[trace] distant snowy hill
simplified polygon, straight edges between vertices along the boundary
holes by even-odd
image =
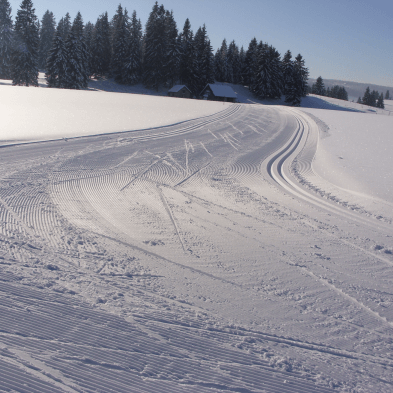
[[[357,101],[358,97],[363,97],[365,91],[367,87],[370,87],[370,90],[375,90],[385,95],[386,91],[389,90],[391,97],[393,92],[393,87],[377,85],[366,83],[362,83],[347,81],[332,79],[323,79],[325,86],[325,88],[330,87],[337,85],[345,87],[346,91],[348,92],[349,100],[353,100]],[[310,78],[309,79],[308,83],[311,87],[311,85],[316,82],[316,79]]]

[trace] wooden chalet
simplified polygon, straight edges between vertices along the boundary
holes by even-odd
[[[187,87],[186,85],[174,85],[168,92],[168,96],[172,97],[185,98],[191,98],[191,92]]]
[[[237,96],[233,89],[227,85],[211,84],[207,84],[205,88],[202,91],[200,95],[203,99],[208,100],[217,101],[232,102],[236,102]]]

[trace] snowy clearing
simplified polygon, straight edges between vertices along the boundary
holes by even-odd
[[[328,109],[316,109],[319,97],[309,97],[304,108],[296,109],[280,106],[213,103],[169,98],[137,96],[141,106],[132,95],[25,88],[0,87],[1,98],[2,122],[7,104],[8,126],[22,133],[12,136],[1,129],[0,167],[0,390],[23,392],[329,392],[392,392],[393,379],[393,215],[391,193],[393,158],[386,147],[392,144],[393,116],[364,114],[346,106],[331,111],[333,104],[325,100]],[[28,140],[51,139],[55,140],[9,146],[10,140],[26,138],[26,117],[35,93],[37,111],[44,101],[52,110],[51,116],[32,124]],[[87,96],[102,105],[81,128],[72,128],[70,122],[54,127],[64,111],[82,120]],[[123,115],[129,99],[135,106],[135,116]],[[18,127],[11,121],[11,108],[20,118]],[[64,136],[84,135],[107,134],[58,140]],[[103,124],[108,114],[119,120]],[[251,99],[243,90],[242,102]],[[119,133],[123,129],[135,131]]]

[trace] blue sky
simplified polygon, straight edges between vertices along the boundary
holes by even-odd
[[[310,72],[310,77],[316,78],[320,75],[326,79],[336,79],[384,85],[393,87],[393,0],[387,0],[324,0],[276,0],[272,1],[254,0],[160,0],[166,9],[173,10],[178,29],[182,29],[186,18],[189,17],[194,33],[204,22],[215,51],[225,37],[228,42],[235,40],[238,45],[247,49],[250,40],[254,37],[275,46],[282,56],[289,48],[294,56],[301,53]],[[46,0],[32,0],[39,20],[47,9],[53,12],[58,22],[68,11],[73,19],[79,10],[85,22],[90,21],[94,23],[99,15],[106,11],[112,17],[120,2],[116,0],[70,0],[58,2]],[[120,3],[130,12],[136,11],[144,27],[155,0],[125,0]],[[12,7],[13,20],[22,1],[9,0]]]

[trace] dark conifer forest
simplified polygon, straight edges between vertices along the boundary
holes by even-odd
[[[68,13],[56,23],[54,14],[48,10],[39,22],[31,0],[23,0],[13,23],[11,16],[11,9],[8,0],[0,0],[0,78],[12,80],[13,85],[38,86],[38,71],[44,72],[49,87],[76,89],[87,88],[89,79],[113,78],[117,83],[132,85],[140,83],[151,89],[170,88],[176,84],[185,84],[196,98],[201,98],[200,94],[208,83],[222,82],[245,85],[258,99],[279,99],[283,96],[289,105],[298,106],[309,90],[307,85],[308,73],[304,59],[300,54],[293,58],[289,49],[283,58],[274,46],[253,37],[247,48],[239,47],[233,39],[230,43],[224,38],[221,45],[214,54],[205,24],[194,31],[188,18],[180,28],[177,24],[173,13],[155,1],[144,29],[136,11],[130,15],[120,4],[110,21],[106,12],[98,16],[97,21],[84,23],[82,16],[79,12],[73,21]]]

